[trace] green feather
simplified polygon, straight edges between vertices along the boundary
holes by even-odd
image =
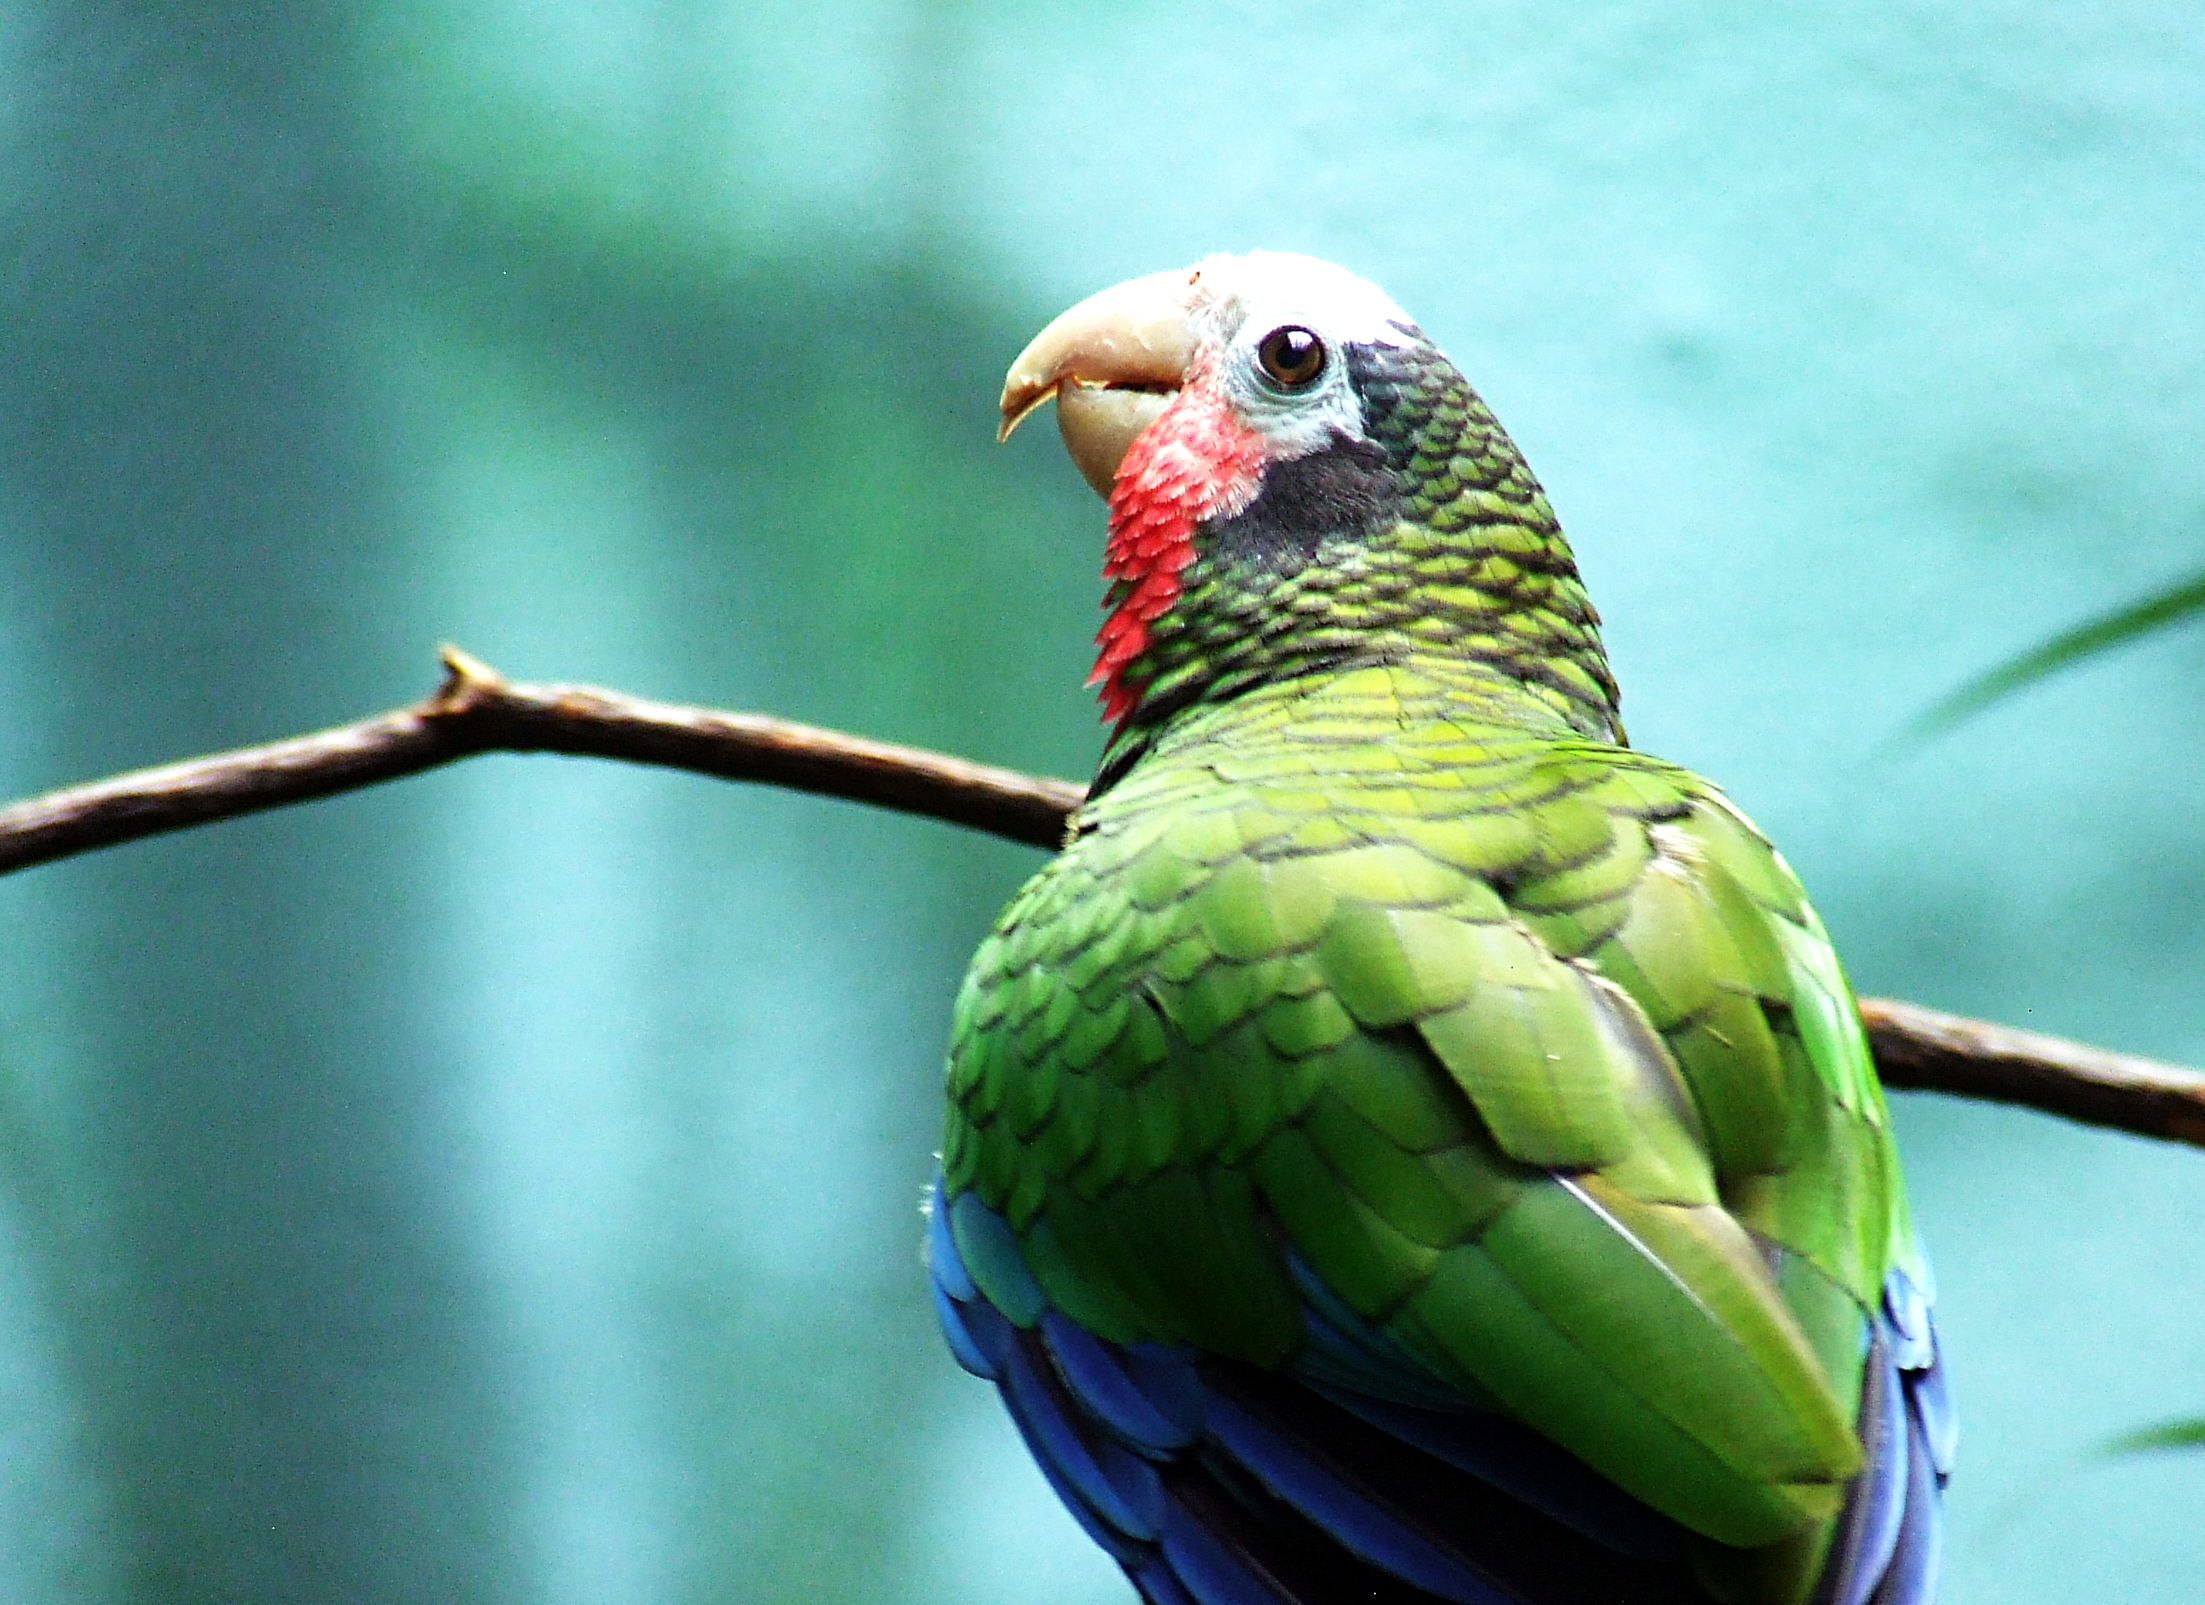
[[[1492,1401],[1706,1539],[1702,1576],[1738,1605],[1804,1605],[1853,1472],[1864,1326],[1894,1265],[1923,1280],[1880,1091],[1845,976],[1789,868],[1706,782],[1622,746],[1594,620],[1544,498],[1488,412],[1442,361],[1367,386],[1364,400],[1401,483],[1404,516],[1341,560],[1260,573],[1197,557],[1175,616],[1140,667],[1151,694],[1120,735],[1064,852],[1020,892],[980,951],[957,1004],[943,1163],[947,1189],[1005,1213],[1013,1230],[969,1245],[975,1280],[1019,1319],[1043,1297],[1106,1339],[1190,1344],[1266,1367],[1293,1363],[1303,1335],[1291,1253],[1335,1302],[1373,1323],[1467,1399]]]

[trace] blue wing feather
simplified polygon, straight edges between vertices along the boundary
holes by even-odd
[[[1137,1542],[1155,1542],[1162,1516],[1163,1490],[1155,1467],[1108,1436],[1049,1369],[1031,1342],[1015,1342],[1000,1383],[1007,1403],[1041,1456],[1056,1468],[1090,1510],[1113,1531]]]
[[[1230,1401],[1218,1400],[1204,1423],[1224,1452],[1248,1470],[1269,1491],[1351,1552],[1382,1570],[1457,1605],[1514,1605],[1514,1596],[1361,1488],[1356,1479],[1312,1454],[1307,1446],[1272,1430],[1266,1422]]]
[[[1326,1605],[1349,1596],[1383,1605],[1569,1605],[1595,1598],[1631,1605],[1711,1605],[1687,1569],[1684,1531],[1529,1430],[1457,1395],[1453,1410],[1429,1408],[1444,1387],[1328,1297],[1311,1297],[1304,1311],[1316,1364],[1280,1377],[1172,1348],[1110,1344],[1049,1307],[1002,1220],[970,1193],[935,1203],[926,1253],[945,1334],[961,1365],[995,1382],[1044,1474],[1086,1531],[1122,1565],[1149,1605]],[[1826,1605],[1928,1605],[1938,1560],[1938,1489],[1950,1461],[1951,1427],[1927,1299],[1895,1272],[1869,1338],[1860,1429],[1867,1454],[1816,1597]]]
[[[1957,1445],[1957,1420],[1951,1402],[1942,1360],[1939,1356],[1926,1369],[1907,1375],[1909,1407],[1921,1424],[1931,1461],[1941,1486],[1950,1475]]]
[[[1936,1483],[1929,1447],[1918,1420],[1910,1420],[1907,1438],[1910,1463],[1908,1510],[1891,1563],[1871,1600],[1871,1605],[1928,1605],[1933,1597],[1942,1548],[1942,1527],[1939,1519]]]
[[[1879,1322],[1866,1357],[1858,1429],[1865,1460],[1825,1569],[1827,1598],[1831,1605],[1863,1605],[1885,1576],[1899,1538],[1908,1503],[1910,1421],[1889,1329]]]
[[[1218,1528],[1175,1501],[1168,1517],[1159,1557],[1166,1574],[1199,1605],[1304,1605],[1267,1578],[1238,1548],[1225,1541]],[[1151,1605],[1159,1605],[1158,1596],[1150,1596]]]
[[[985,1380],[998,1381],[1001,1377],[1002,1355],[990,1355],[983,1346],[974,1328],[983,1327],[984,1316],[971,1304],[960,1304],[937,1282],[932,1288],[939,1325],[954,1357],[965,1370]]]
[[[1167,1558],[1159,1552],[1128,1569],[1128,1575],[1143,1599],[1153,1605],[1202,1605],[1179,1580],[1178,1575]]]
[[[1191,1445],[1201,1424],[1200,1403],[1193,1393],[1192,1363],[1182,1357],[1174,1361],[1144,1360],[1119,1346],[1106,1344],[1053,1310],[1043,1317],[1041,1328],[1049,1355],[1061,1379],[1096,1418],[1136,1451],[1160,1458]],[[1183,1381],[1172,1373],[1185,1373]]]

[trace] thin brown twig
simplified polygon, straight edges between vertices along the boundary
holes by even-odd
[[[1862,998],[1859,1007],[1885,1085],[2026,1106],[2084,1123],[2205,1147],[2205,1075],[2167,1063],[2082,1045],[2068,1040],[1947,1013],[1894,999]]]
[[[663,766],[839,797],[949,821],[1036,846],[1055,846],[1084,787],[765,716],[659,703],[587,686],[514,684],[457,647],[445,647],[442,687],[420,703],[355,723],[270,744],[196,758],[34,797],[0,810],[0,874],[111,845],[357,789],[486,752],[557,752]]]
[[[263,746],[202,757],[50,793],[0,809],[0,874],[127,841],[361,788],[486,752],[557,752],[664,766],[874,804],[1042,847],[1055,847],[1084,787],[765,716],[664,704],[587,686],[513,684],[462,650],[446,647],[444,684],[425,701],[360,722]],[[1887,1085],[2031,1107],[2075,1121],[2205,1147],[2205,1074],[1888,999],[1867,998],[1860,1005],[1880,1071]]]

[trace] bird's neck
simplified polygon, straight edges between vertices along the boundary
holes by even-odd
[[[1120,772],[1186,711],[1281,681],[1365,664],[1418,661],[1458,667],[1531,720],[1600,739],[1621,741],[1617,690],[1599,638],[1598,622],[1556,518],[1513,443],[1451,365],[1420,347],[1357,355],[1371,441],[1338,438],[1330,448],[1267,468],[1258,492],[1238,509],[1199,521],[1167,605],[1145,620],[1140,649],[1115,666],[1118,722],[1105,773]]]

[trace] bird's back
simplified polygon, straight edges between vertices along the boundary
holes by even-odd
[[[1224,1605],[1365,1598],[1912,1602],[1925,1591],[1949,1426],[1884,1108],[1843,976],[1790,870],[1712,787],[1672,765],[1572,732],[1476,664],[1417,658],[1303,675],[1187,711],[1079,812],[1067,848],[1018,895],[976,957],[956,1012],[944,1173],[931,1252],[946,1326],[966,1365],[995,1379],[1060,1493],[1153,1600]]]

